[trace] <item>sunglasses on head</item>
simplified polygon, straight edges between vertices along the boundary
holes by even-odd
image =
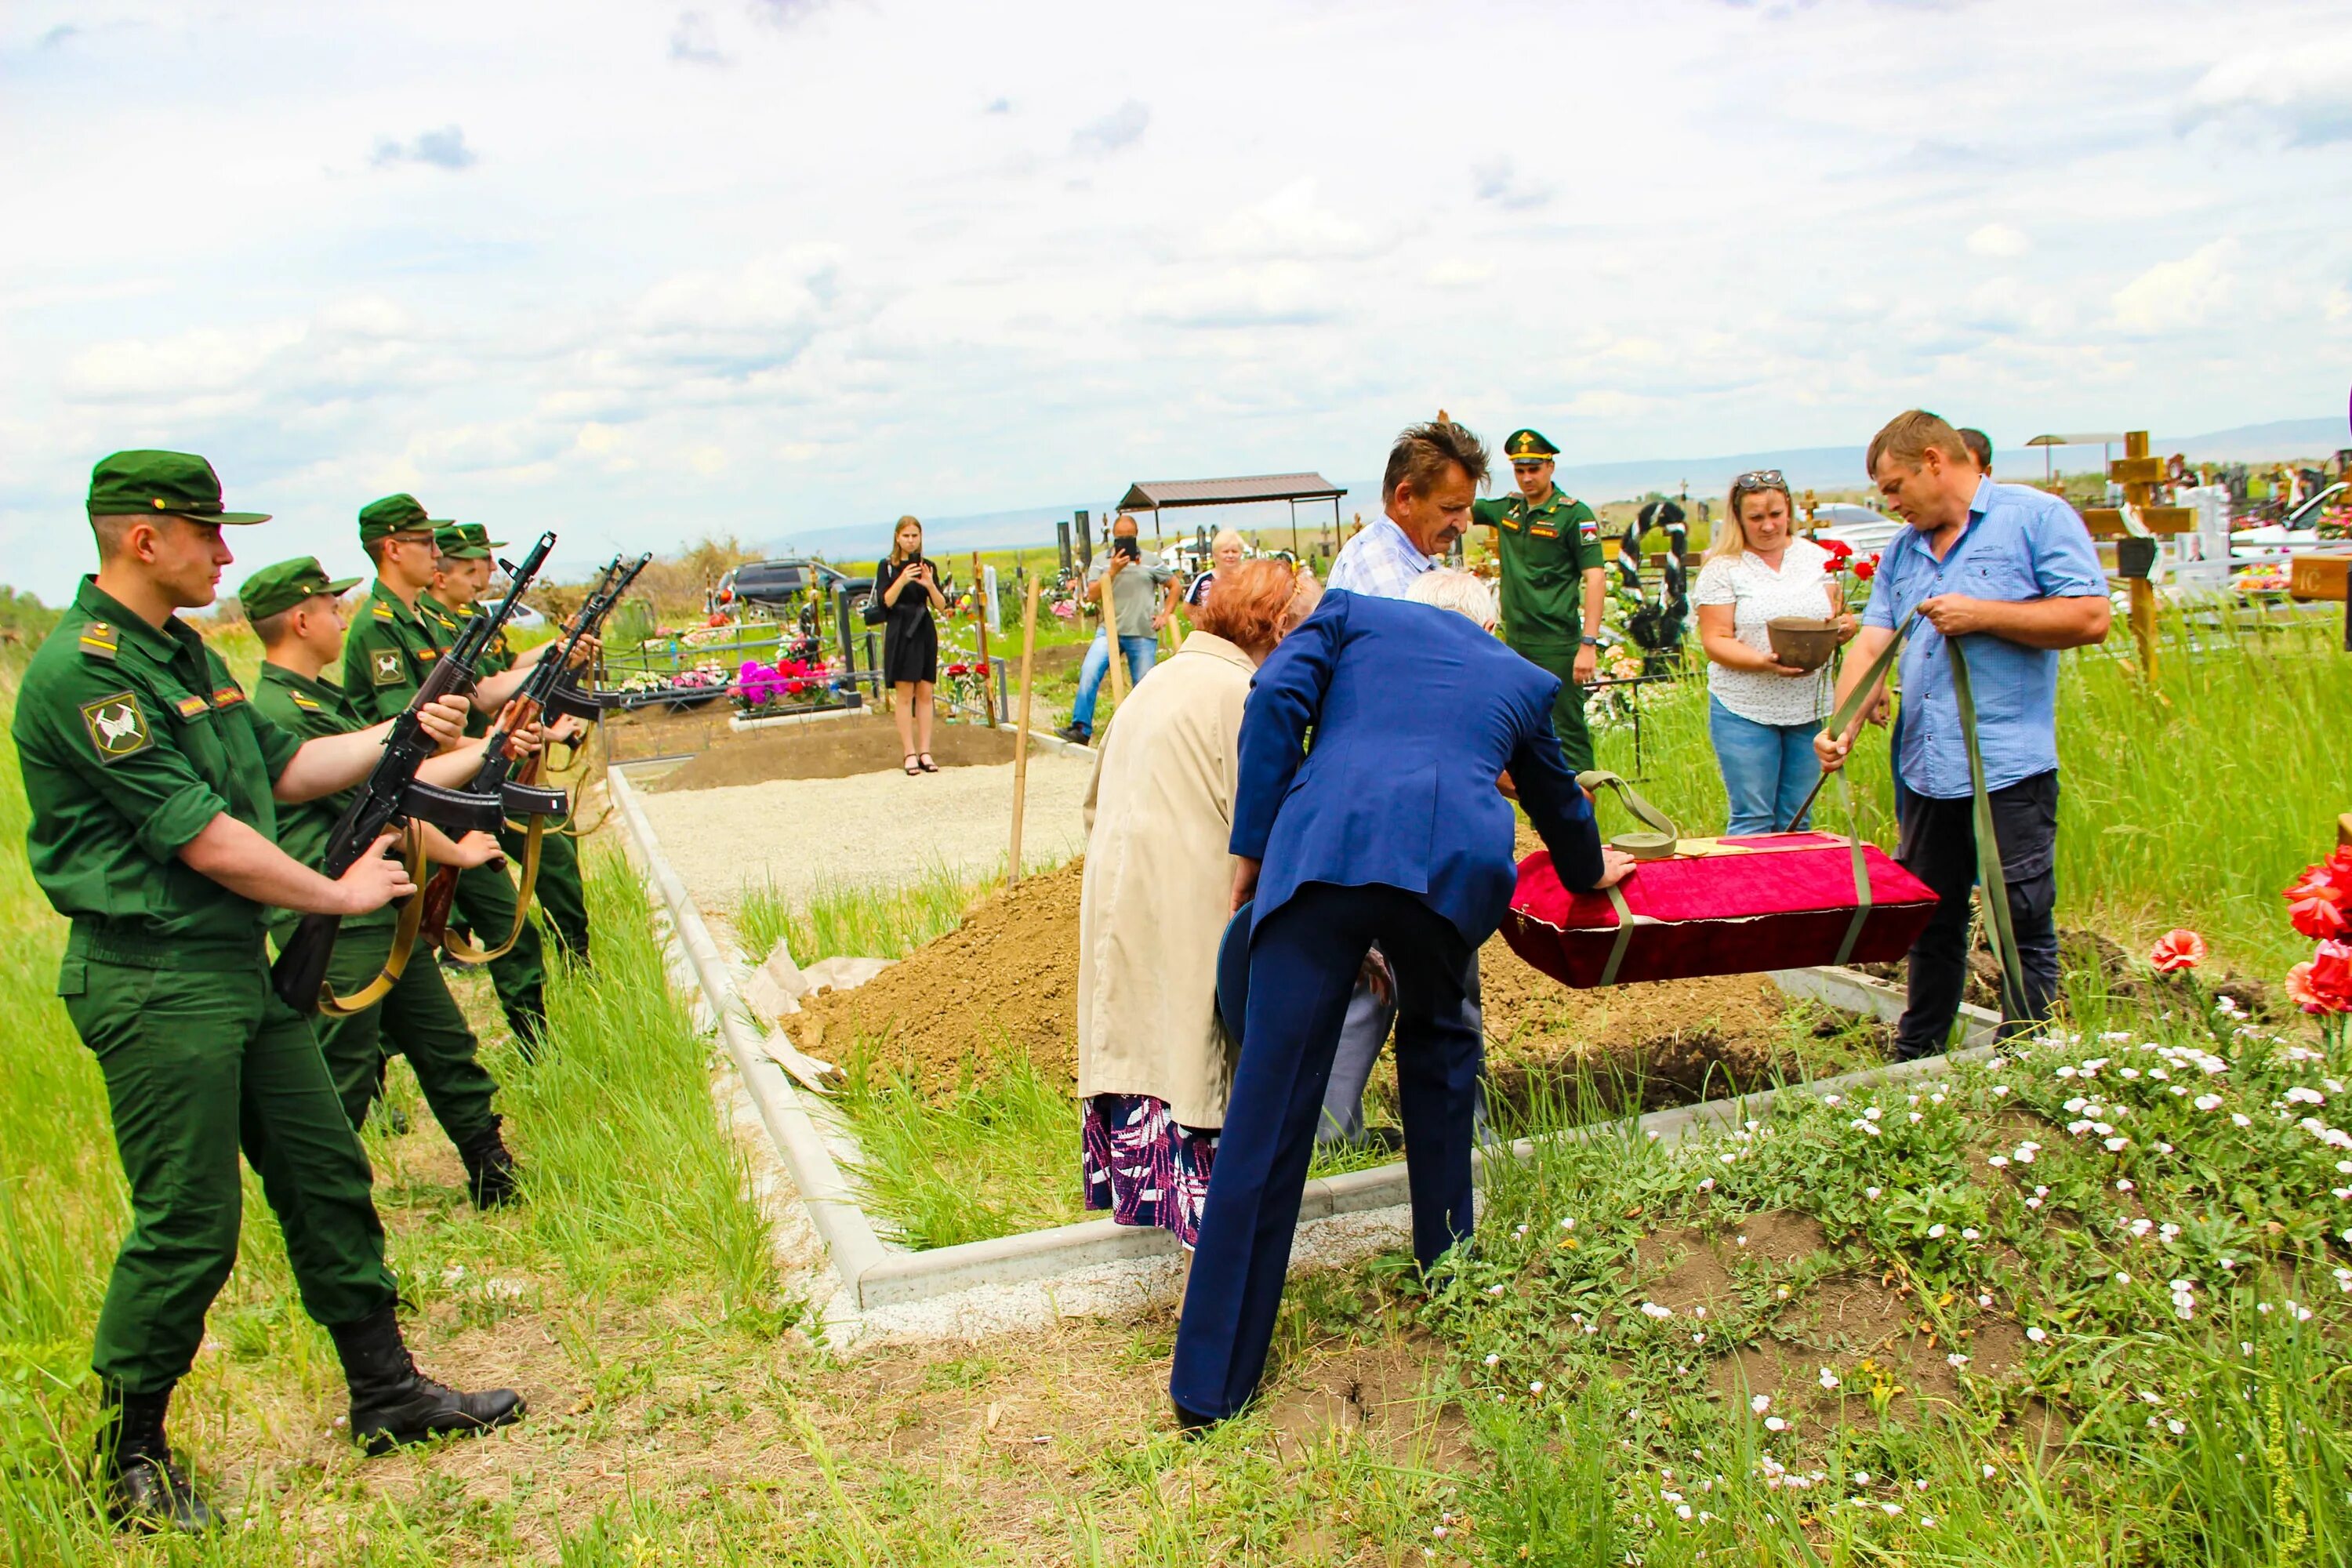
[[[1732,489],[1735,495],[1767,489],[1778,489],[1785,492],[1789,487],[1780,469],[1759,469],[1743,473],[1735,479]]]

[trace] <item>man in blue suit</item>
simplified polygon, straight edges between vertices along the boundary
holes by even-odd
[[[1472,1229],[1473,1119],[1484,1044],[1465,994],[1475,952],[1499,925],[1516,884],[1513,813],[1496,785],[1506,770],[1569,888],[1606,887],[1630,872],[1631,858],[1601,847],[1589,800],[1565,767],[1550,718],[1559,680],[1495,639],[1492,593],[1466,574],[1431,572],[1402,601],[1333,590],[1259,669],[1244,717],[1231,850],[1237,858],[1234,905],[1255,897],[1243,1041],[1180,1322],[1170,1386],[1181,1423],[1192,1427],[1234,1415],[1256,1390],[1273,1331],[1322,1100],[1347,1004],[1367,950],[1378,942],[1397,974],[1396,1056],[1417,1258],[1425,1269]]]

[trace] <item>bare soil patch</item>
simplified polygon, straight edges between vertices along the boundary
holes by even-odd
[[[904,752],[894,723],[883,716],[817,720],[804,724],[763,731],[734,731],[720,728],[698,756],[647,786],[651,792],[674,792],[743,785],[781,780],[836,779],[903,768]],[[1012,736],[971,724],[936,724],[930,750],[941,768],[1005,763],[1013,760]]]
[[[1428,1334],[1419,1332],[1380,1343],[1351,1347],[1316,1359],[1292,1372],[1267,1405],[1269,1423],[1281,1438],[1302,1448],[1330,1440],[1336,1436],[1372,1431],[1387,1437],[1402,1459],[1409,1449],[1419,1465],[1440,1470],[1464,1470],[1476,1462],[1465,1419],[1453,1404],[1432,1396],[1429,1386],[1433,1371],[1444,1361],[1444,1349]]]
[[[1083,862],[1077,859],[1053,872],[1030,877],[976,903],[959,927],[853,991],[825,992],[805,1001],[791,1029],[800,1048],[838,1059],[860,1041],[876,1063],[903,1072],[929,1094],[950,1094],[974,1068],[1010,1048],[1075,1083],[1075,1020],[1078,910]]]
[[[1520,1107],[1563,1074],[1584,1074],[1604,1108],[1649,1109],[1759,1089],[1807,1076],[1806,1026],[1790,1024],[1791,1001],[1762,975],[1633,984],[1596,991],[1572,991],[1522,963],[1498,937],[1481,952],[1491,1092],[1505,1105]],[[801,1048],[838,1060],[861,1037],[875,1059],[903,1070],[930,1091],[943,1093],[1008,1046],[1064,1077],[1075,1079],[1075,1003],[1081,861],[977,902],[961,926],[855,991],[825,994],[808,1004],[793,1031]],[[1851,1021],[1822,1016],[1830,1032],[1848,1028]]]

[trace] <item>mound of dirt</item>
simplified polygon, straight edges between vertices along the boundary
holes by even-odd
[[[801,1049],[841,1062],[861,1040],[874,1061],[901,1069],[930,1094],[951,1093],[973,1063],[992,1060],[1009,1047],[1073,1085],[1076,1063],[1075,1022],[1078,919],[1083,859],[992,894],[975,904],[958,927],[853,991],[825,993],[805,1002],[790,1030]]]
[[[660,792],[735,786],[777,780],[831,779],[902,769],[904,757],[894,722],[878,715],[822,720],[764,731],[716,731],[705,742],[709,749],[647,786]],[[1007,763],[1013,759],[1011,736],[973,723],[935,725],[931,751],[940,767]]]
[[[1082,860],[977,902],[958,928],[856,990],[818,996],[794,1021],[792,1031],[800,1048],[839,1062],[862,1045],[873,1061],[900,1069],[931,1094],[944,1094],[1010,1046],[1066,1083],[1075,1081],[1076,958]],[[1762,975],[1631,984],[1598,991],[1571,991],[1522,963],[1498,937],[1481,952],[1482,978],[1492,1093],[1517,1106],[1564,1074],[1588,1074],[1590,1089],[1610,1105],[1654,1107],[1725,1095],[1805,1074],[1797,1047],[1806,1033],[1789,1020],[1790,1000]]]

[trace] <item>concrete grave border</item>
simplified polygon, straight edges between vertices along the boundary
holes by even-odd
[[[615,764],[608,773],[611,798],[647,881],[659,894],[723,1044],[857,1309],[921,1300],[982,1287],[1034,1280],[1109,1262],[1174,1255],[1180,1246],[1163,1228],[1117,1226],[1108,1218],[918,1252],[887,1242],[862,1209],[828,1140],[789,1076],[765,1051],[762,1029],[739,995],[729,963],[680,879],[666,861],[628,774],[653,763]],[[1569,1130],[1549,1141],[1572,1142],[1647,1135],[1668,1143],[1712,1127],[1769,1114],[1782,1096],[1848,1093],[1946,1071],[1951,1062],[1990,1055],[1997,1015],[1971,1005],[1962,1008],[1963,1048],[1954,1053]],[[1300,1222],[1408,1204],[1406,1166],[1401,1162],[1307,1182]],[[1846,969],[1828,967],[1769,972],[1783,991],[1891,1023],[1901,1015],[1905,997],[1895,987]],[[1531,1159],[1538,1145],[1523,1138],[1508,1147],[1514,1158]],[[1499,1151],[1478,1152],[1482,1163]]]

